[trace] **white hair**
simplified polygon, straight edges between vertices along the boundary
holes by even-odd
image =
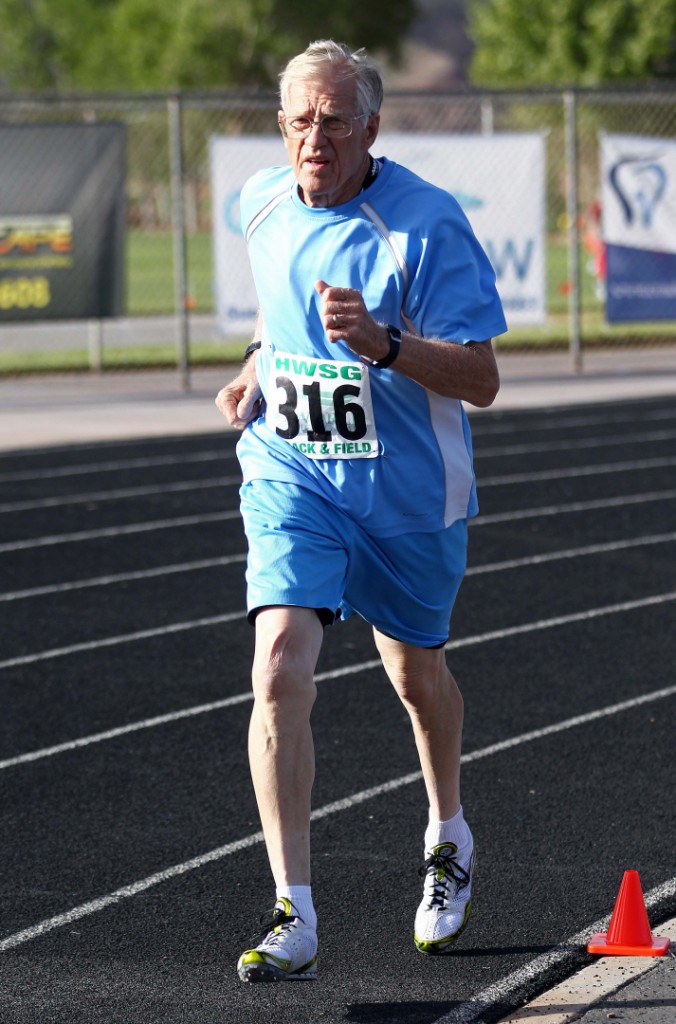
[[[328,67],[335,67],[345,79],[354,78],[356,82],[357,106],[357,114],[377,113],[380,109],[383,98],[383,85],[379,68],[368,56],[363,48],[352,52],[347,45],[328,40],[320,40],[311,43],[305,51],[290,60],[280,75],[280,96],[282,109],[286,110],[290,87],[292,83],[300,81],[311,81],[322,75]]]

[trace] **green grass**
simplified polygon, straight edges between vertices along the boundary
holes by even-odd
[[[127,307],[130,315],[166,314],[175,311],[172,235],[168,232],[145,233],[131,230],[127,237]],[[212,242],[211,233],[201,232],[188,235],[186,242],[186,255],[188,290],[198,312],[213,313],[215,299]],[[565,312],[567,308],[566,284],[567,280],[567,245],[564,238],[550,238],[547,259],[547,300],[550,314]],[[581,276],[583,309],[590,311],[600,311],[601,305],[594,292],[594,285],[590,274],[583,270]],[[580,261],[583,268],[585,258],[583,254]]]
[[[170,232],[142,232],[131,230],[127,236],[127,309],[130,316],[171,313],[175,311],[175,296],[173,238]],[[214,299],[212,237],[210,233],[200,232],[188,236],[186,240],[186,258],[188,293],[195,303],[195,312],[210,313],[214,311]]]
[[[46,352],[10,353],[0,353],[0,375],[11,375],[54,372],[75,372],[90,370],[87,350],[81,348]],[[102,368],[107,370],[148,368],[152,369],[176,367],[177,363],[175,346],[157,345],[110,349],[104,352]],[[191,346],[190,360],[192,367],[219,366],[241,362],[246,344],[246,340],[234,340],[216,344],[197,343]]]
[[[127,237],[127,311],[130,316],[166,315],[175,313],[173,250],[172,233],[129,230]],[[565,349],[568,345],[569,332],[567,282],[567,242],[563,236],[550,237],[547,258],[547,288],[548,318],[544,325],[532,327],[515,327],[497,343],[501,350],[528,347]],[[581,303],[581,332],[583,346],[676,342],[676,323],[647,323],[609,326],[604,323],[602,304],[595,293],[593,278],[586,268],[587,256],[583,251],[580,255]],[[214,314],[214,299],[212,237],[208,231],[190,234],[186,240],[187,279],[192,313]],[[0,354],[0,374],[89,370],[88,353],[84,347],[59,351]],[[108,348],[103,353],[103,367],[107,369],[143,367],[171,367],[176,365],[176,347],[159,345]],[[237,362],[241,359],[246,339],[191,345],[190,358],[193,365],[216,365]]]

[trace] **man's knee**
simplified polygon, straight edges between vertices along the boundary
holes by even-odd
[[[300,702],[311,706],[315,698],[314,671],[321,643],[322,629],[316,616],[310,609],[292,608],[271,608],[261,610],[256,620],[256,643],[252,677],[255,698],[274,705]]]
[[[397,678],[392,680],[394,686],[400,698],[405,704],[414,708],[426,709],[437,706],[440,710],[442,706],[450,701],[456,702],[456,696],[461,700],[459,693],[449,672],[445,667],[438,667],[427,672],[421,671],[417,668],[412,672],[399,674]]]
[[[400,699],[409,709],[428,711],[437,707],[440,712],[452,706],[453,715],[462,715],[462,697],[453,677],[447,667],[444,650],[413,648],[404,645],[396,646],[396,640],[378,645],[386,672]]]
[[[397,689],[413,689],[418,686],[424,686],[447,672],[445,657],[443,649],[414,647],[374,629],[376,645],[385,669],[390,680]]]

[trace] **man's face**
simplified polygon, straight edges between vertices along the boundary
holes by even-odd
[[[369,165],[368,151],[377,136],[380,115],[374,114],[352,122],[352,134],[346,138],[326,138],[317,123],[306,138],[285,138],[285,145],[305,202],[309,206],[334,206],[346,202],[359,192]],[[288,117],[305,117],[315,122],[328,113],[349,120],[357,114],[356,85],[353,79],[347,79],[329,70],[319,78],[292,82],[289,89],[286,110],[279,113]]]

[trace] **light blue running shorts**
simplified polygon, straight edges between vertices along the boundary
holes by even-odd
[[[241,486],[241,509],[249,548],[246,574],[248,615],[251,623],[260,608],[275,605],[308,607],[316,610],[325,625],[356,612],[380,631],[407,644],[428,648],[441,646],[448,640],[451,612],[466,566],[467,542],[467,519],[459,520],[446,529],[435,533],[410,533],[386,538],[369,536],[343,512],[310,489],[288,483],[255,479]]]

